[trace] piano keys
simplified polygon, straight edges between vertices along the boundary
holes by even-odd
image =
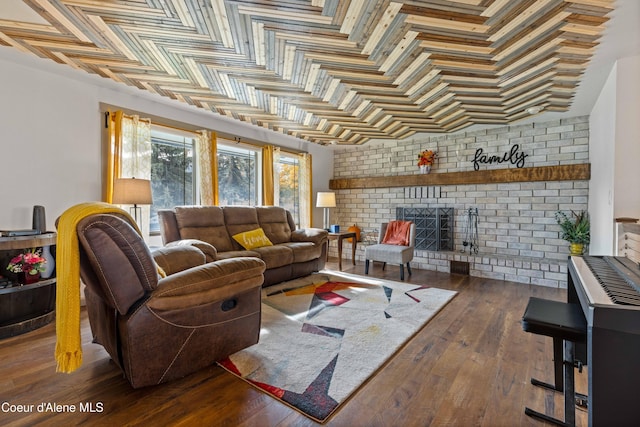
[[[640,425],[640,372],[640,268],[637,263],[623,257],[596,256],[570,257],[568,265],[568,302],[579,304],[587,322],[586,362],[588,371],[588,412],[589,426],[611,426]]]

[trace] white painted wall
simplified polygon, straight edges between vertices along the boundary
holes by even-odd
[[[590,115],[590,144],[591,174],[589,206],[592,222],[590,253],[596,255],[613,255],[615,246],[615,217],[629,217],[640,218],[640,169],[638,162],[640,155],[640,83],[637,79],[640,74],[640,55],[619,59],[613,67]]]
[[[640,56],[621,58],[617,63],[616,118],[616,141],[614,177],[614,217],[629,217],[640,218],[640,101]]]
[[[33,205],[45,205],[48,229],[54,229],[54,220],[66,209],[76,203],[99,200],[101,196],[101,135],[104,119],[100,112],[100,103],[104,103],[239,136],[247,140],[254,140],[309,152],[313,157],[313,201],[316,191],[326,190],[333,171],[333,154],[330,149],[285,135],[255,127],[151,94],[79,71],[0,46],[0,229],[31,228]],[[314,225],[321,226],[322,214],[321,209],[314,209]]]
[[[613,217],[614,166],[616,131],[615,123],[616,111],[615,105],[616,93],[616,66],[614,65],[596,102],[590,116],[590,146],[591,174],[588,209],[591,219],[591,242],[589,248],[591,254],[611,255],[613,234]]]

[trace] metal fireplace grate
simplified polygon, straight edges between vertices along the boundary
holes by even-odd
[[[412,221],[416,226],[416,249],[439,251],[449,250],[453,250],[453,225],[454,215],[453,208],[418,208],[398,207],[396,210],[396,219],[401,220]]]

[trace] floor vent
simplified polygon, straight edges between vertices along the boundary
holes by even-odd
[[[450,273],[454,274],[458,274],[469,275],[470,271],[470,265],[468,262],[460,261],[452,261],[454,260],[450,261]]]

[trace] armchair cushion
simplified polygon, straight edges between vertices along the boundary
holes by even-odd
[[[375,245],[367,246],[365,250],[365,259],[394,264],[405,264],[413,259],[414,252],[414,248],[407,246],[383,244],[377,244]]]

